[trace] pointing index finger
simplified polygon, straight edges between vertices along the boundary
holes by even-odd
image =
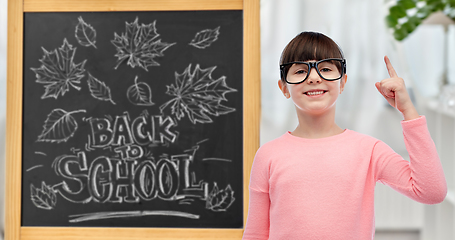
[[[389,58],[386,56],[385,55],[384,59],[388,72],[390,77],[398,77],[398,76],[393,67],[391,63]]]

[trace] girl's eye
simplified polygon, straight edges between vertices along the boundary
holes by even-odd
[[[323,69],[319,69],[319,71],[324,72],[328,72],[333,71],[329,68],[321,68]]]
[[[295,74],[306,74],[306,71],[304,70],[297,70]]]

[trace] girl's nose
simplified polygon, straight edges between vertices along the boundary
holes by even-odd
[[[313,68],[312,70],[311,68],[307,81],[308,84],[314,83],[318,83],[322,82],[322,80],[316,70],[316,69]]]

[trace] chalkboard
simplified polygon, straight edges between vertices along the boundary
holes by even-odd
[[[23,62],[22,204],[21,226],[159,227],[194,228],[242,228],[244,219],[243,136],[243,12],[239,10],[216,11],[67,12],[24,12]]]

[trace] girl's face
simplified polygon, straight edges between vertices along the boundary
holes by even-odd
[[[316,71],[316,69],[312,68],[308,77],[305,81],[299,84],[289,84],[279,79],[279,86],[286,98],[291,98],[299,112],[311,115],[321,115],[335,108],[336,104],[335,104],[339,94],[343,91],[347,78],[346,73],[340,80],[332,81],[328,81],[321,78]],[[297,66],[292,66],[288,72],[288,75],[294,73],[293,68]],[[307,61],[311,63],[316,61]]]

